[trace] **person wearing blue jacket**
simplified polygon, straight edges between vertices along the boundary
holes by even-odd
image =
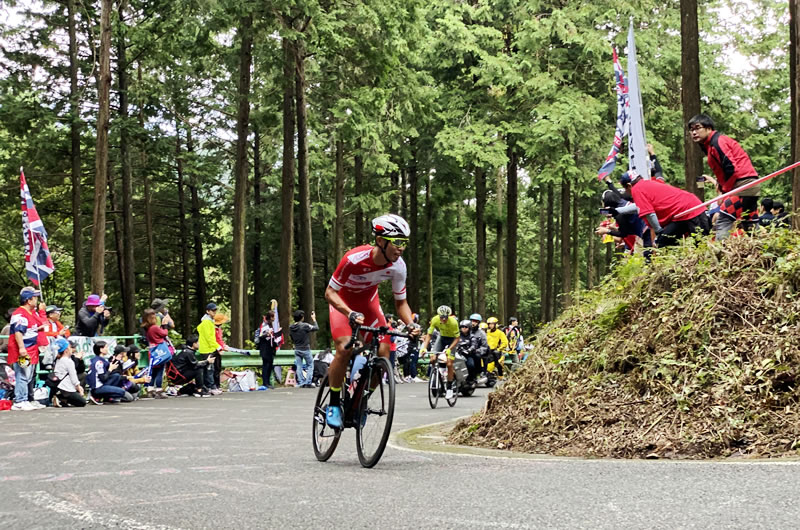
[[[95,404],[100,404],[96,398],[102,399],[107,398],[113,403],[117,403],[121,401],[133,401],[133,396],[122,388],[122,376],[118,373],[112,373],[119,367],[118,361],[110,362],[105,358],[108,354],[108,346],[106,342],[102,341],[96,341],[93,346],[93,350],[95,355],[89,362],[89,371],[87,375],[87,381],[90,391],[90,401]]]

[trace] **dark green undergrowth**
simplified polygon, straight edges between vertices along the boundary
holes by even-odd
[[[489,396],[485,410],[458,424],[450,436],[451,442],[527,452],[574,456],[688,458],[733,457],[758,457],[796,455],[800,449],[799,383],[800,349],[800,234],[790,231],[777,231],[753,237],[736,237],[721,244],[704,240],[661,252],[649,266],[640,257],[627,258],[597,289],[581,293],[573,307],[539,333],[530,359],[502,387]]]

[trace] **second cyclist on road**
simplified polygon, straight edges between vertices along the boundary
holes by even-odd
[[[431,337],[438,329],[439,337],[432,347],[430,360],[432,366],[435,362],[436,355],[441,352],[445,353],[447,360],[447,370],[446,399],[449,400],[453,398],[453,391],[452,384],[455,376],[454,367],[455,352],[459,341],[459,324],[450,307],[443,305],[437,309],[437,316],[431,319],[428,331],[424,338],[420,353],[420,358],[427,352],[431,341]]]

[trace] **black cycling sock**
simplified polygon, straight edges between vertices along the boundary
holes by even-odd
[[[448,381],[447,384],[446,388],[448,389],[452,389],[453,381]]]
[[[333,406],[338,406],[340,405],[340,401],[341,387],[336,389],[332,387],[331,386],[330,397],[330,405]]]

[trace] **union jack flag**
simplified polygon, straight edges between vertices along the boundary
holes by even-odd
[[[617,99],[617,113],[616,128],[614,140],[612,147],[604,163],[598,173],[598,179],[602,180],[613,172],[622,143],[623,138],[627,136],[629,128],[628,124],[629,108],[629,102],[628,87],[624,72],[619,61],[616,49],[612,47]]]
[[[20,180],[21,184],[21,204],[23,224],[23,236],[25,251],[26,272],[28,277],[34,285],[39,285],[41,280],[45,279],[55,270],[47,242],[47,233],[38,214],[24,175],[21,168]]]

